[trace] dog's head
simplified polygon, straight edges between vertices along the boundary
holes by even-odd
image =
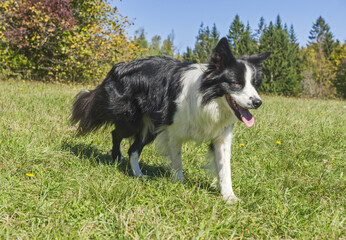
[[[223,98],[223,101],[227,103],[231,111],[250,128],[254,123],[254,119],[248,109],[256,109],[263,103],[257,92],[257,88],[259,88],[262,82],[262,64],[265,59],[270,56],[271,52],[262,53],[257,55],[245,56],[239,59],[235,58],[230,49],[229,44],[226,38],[222,38],[214,49],[209,61],[207,70],[202,81],[200,89],[203,95],[202,104],[206,104],[212,100],[218,98]]]

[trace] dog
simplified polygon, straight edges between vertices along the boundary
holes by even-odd
[[[219,182],[219,188],[223,198],[226,202],[231,203],[238,201],[232,188],[230,159],[231,155],[232,130],[235,123],[239,120],[249,127],[253,126],[254,118],[248,109],[257,109],[263,103],[256,89],[262,84],[262,64],[271,52],[237,58],[232,54],[227,38],[222,38],[213,49],[208,64],[196,64],[183,62],[167,57],[152,57],[139,59],[126,63],[115,64],[102,83],[93,90],[80,92],[76,97],[73,106],[71,118],[71,124],[78,124],[77,133],[81,135],[97,129],[106,124],[114,125],[116,129],[112,133],[112,160],[122,162],[120,146],[121,141],[126,138],[132,138],[133,142],[128,151],[129,159],[133,174],[138,177],[147,177],[142,173],[138,162],[143,147],[155,140],[158,150],[171,161],[172,176],[175,181],[183,181],[182,160],[181,148],[183,143],[191,140],[200,143],[204,141],[210,141],[210,151],[214,159],[211,165],[215,168]]]

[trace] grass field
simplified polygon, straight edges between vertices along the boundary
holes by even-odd
[[[345,239],[345,196],[346,102],[333,100],[298,99],[279,97],[264,97],[264,105],[258,110],[253,112],[256,121],[254,127],[246,128],[244,124],[237,123],[232,148],[232,176],[235,193],[243,201],[233,205],[228,205],[222,201],[221,195],[210,186],[212,180],[200,166],[204,164],[204,156],[207,151],[207,143],[197,147],[194,143],[184,145],[183,158],[185,177],[185,183],[172,183],[163,161],[152,144],[144,149],[141,162],[144,172],[154,177],[148,180],[136,179],[131,176],[128,165],[109,165],[111,144],[110,129],[105,129],[81,138],[76,137],[68,121],[71,106],[75,93],[87,87],[24,82],[0,82],[0,239],[205,239]],[[123,152],[127,153],[128,141],[122,144]]]

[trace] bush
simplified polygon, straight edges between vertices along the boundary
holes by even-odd
[[[102,0],[83,1],[79,0],[22,0],[18,1],[10,0],[5,0],[0,3],[0,16],[1,20],[0,31],[0,61],[2,65],[0,69],[2,73],[11,73],[9,77],[20,75],[25,78],[46,81],[60,81],[83,82],[97,81],[105,76],[111,65],[120,61],[128,61],[138,56],[140,49],[133,44],[125,35],[125,30],[130,24],[126,18],[120,17],[116,9],[112,8],[106,1]]]

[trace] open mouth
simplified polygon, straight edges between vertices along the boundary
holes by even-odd
[[[226,96],[226,99],[229,105],[234,112],[235,114],[238,118],[241,121],[248,127],[252,127],[254,124],[254,118],[248,109],[243,108],[237,104],[234,100],[233,101],[228,93]]]

